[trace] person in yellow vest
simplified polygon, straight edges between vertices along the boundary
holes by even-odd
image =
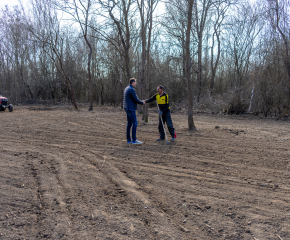
[[[176,133],[174,128],[173,125],[171,117],[169,102],[168,93],[167,95],[164,91],[164,87],[160,85],[157,88],[157,93],[150,98],[146,100],[144,100],[145,103],[149,103],[155,101],[156,99],[159,109],[159,123],[158,128],[160,137],[155,140],[160,141],[166,140],[165,139],[165,134],[163,126],[161,120],[162,119],[164,125],[166,121],[166,123],[169,131],[172,138],[169,140],[174,141],[176,140]]]

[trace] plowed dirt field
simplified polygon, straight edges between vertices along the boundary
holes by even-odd
[[[270,239],[285,240],[290,238],[290,121],[286,121],[249,116],[232,116],[196,113],[194,119],[198,132],[187,131],[187,116],[185,112],[172,112],[173,123],[177,133],[177,141],[169,144],[156,142],[158,118],[156,111],[150,109],[150,123],[144,123],[138,114],[137,138],[145,144],[138,146],[127,145],[125,137],[126,113],[118,107],[95,107],[93,112],[88,111],[88,106],[83,106],[76,112],[71,106],[59,105],[28,105],[15,107],[13,112],[0,112],[1,125],[0,178],[0,239],[111,239],[115,240],[130,239],[250,239],[255,240]]]

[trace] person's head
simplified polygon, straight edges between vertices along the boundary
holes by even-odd
[[[130,84],[135,88],[135,87],[137,83],[137,82],[135,78],[131,78],[129,81]]]
[[[164,88],[162,85],[160,85],[157,87],[157,91],[160,95],[163,94]]]

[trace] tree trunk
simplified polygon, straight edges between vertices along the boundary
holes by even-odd
[[[214,88],[214,82],[216,74],[217,68],[219,61],[221,49],[220,51],[220,44],[221,46],[220,41],[219,34],[215,26],[215,33],[213,35],[213,42],[211,54],[212,54],[211,59],[211,69],[212,73],[210,81],[210,90],[213,90]],[[215,63],[214,62],[213,58],[214,54],[213,47],[214,49],[214,35],[216,35],[218,43],[217,56]]]
[[[190,33],[192,21],[192,14],[193,4],[194,0],[188,0],[188,15],[187,20],[186,39],[185,47],[186,49],[186,75],[188,87],[188,122],[189,130],[196,130],[193,119],[193,95],[191,77],[191,70],[190,51]]]
[[[202,58],[201,60],[202,56],[202,35],[200,36],[199,34],[198,39],[199,39],[198,42],[198,71],[197,75],[198,85],[197,102],[201,101],[200,100],[201,90],[202,72]]]
[[[120,90],[121,104],[121,108],[123,108],[123,96],[124,98],[123,94],[124,96],[123,90],[124,92],[123,87],[123,74],[122,70],[123,62],[123,58],[121,52],[122,52],[121,49],[121,43],[119,40],[119,47],[120,57],[119,72],[119,76]]]
[[[89,94],[90,100],[89,111],[92,111],[93,109],[93,90],[91,74],[91,63],[92,49],[91,45],[88,40],[87,37],[87,35],[84,36],[84,37],[87,44],[90,50],[88,56],[88,70],[89,86]]]
[[[149,83],[150,65],[150,57],[151,39],[152,30],[153,20],[153,0],[150,0],[150,18],[148,35],[147,52],[146,56],[147,58],[146,62],[147,62],[146,74],[145,81],[145,96],[147,96],[143,99],[146,99],[149,95]],[[144,113],[144,121],[148,123],[149,121],[149,116],[148,111],[149,105],[147,104],[145,104]]]
[[[90,43],[87,38],[88,21],[89,11],[91,5],[90,0],[88,0],[87,5],[86,12],[85,25],[84,38],[89,48],[88,61],[88,69],[89,87],[89,96],[90,100],[89,111],[92,111],[93,109],[93,89],[92,85],[91,70],[91,64],[92,48]]]

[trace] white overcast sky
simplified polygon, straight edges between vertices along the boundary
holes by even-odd
[[[15,5],[18,5],[19,4],[18,0],[0,0],[0,8],[4,7],[6,5],[11,6],[11,7]],[[29,2],[26,0],[20,0],[23,2]]]
[[[0,9],[4,7],[6,5],[8,5],[10,7],[17,5],[19,5],[19,1],[24,5],[25,8],[25,5],[29,3],[29,0],[4,0],[0,0]],[[251,0],[249,1],[253,3],[257,1],[258,0]]]
[[[1,7],[6,6],[4,5],[14,6],[12,5],[17,5],[18,4],[18,0],[1,0],[0,3]]]
[[[19,3],[19,1],[17,0],[0,0],[0,8],[4,7],[6,5],[11,6],[18,5]],[[25,2],[27,3],[30,1],[28,0],[20,0],[25,6]],[[255,2],[257,0],[251,0],[251,2]]]

